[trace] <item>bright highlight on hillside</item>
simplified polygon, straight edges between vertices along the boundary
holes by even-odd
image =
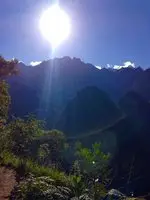
[[[46,10],[42,15],[40,19],[40,29],[44,37],[51,43],[53,49],[54,48],[55,48],[65,40],[69,37],[70,33],[71,25],[69,17],[66,12],[59,7],[60,6],[56,4]]]

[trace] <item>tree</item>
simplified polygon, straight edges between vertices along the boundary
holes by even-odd
[[[6,82],[3,79],[7,77],[8,76],[12,75],[17,74],[18,71],[17,66],[18,61],[15,59],[9,60],[11,61],[6,61],[1,55],[0,57],[0,151],[1,153],[4,149],[8,148],[9,140],[5,124],[7,120],[9,107],[11,100],[8,91],[8,86]]]
[[[9,61],[5,60],[1,55],[0,57],[0,79],[4,78],[11,75],[16,75],[18,73],[18,69],[17,67],[18,61],[17,59],[13,59]]]
[[[65,150],[67,145],[66,144],[66,139],[64,134],[63,133],[63,132],[56,130],[52,130],[48,131],[44,131],[43,136],[36,139],[38,140],[40,145],[38,150],[39,154],[39,159],[42,160],[44,160],[44,163],[41,164],[48,165],[53,164],[58,166],[56,167],[63,167],[61,166],[60,166],[62,159],[64,150]],[[44,156],[43,159],[41,159],[41,155]]]
[[[9,130],[9,135],[11,143],[10,145],[10,149],[15,155],[23,157],[31,157],[33,153],[32,150],[32,144],[35,139],[43,134],[43,123],[40,121],[31,116],[26,119],[23,119],[17,118],[11,121],[7,126],[8,132]]]
[[[10,101],[10,97],[8,91],[8,86],[4,80],[1,80],[4,78],[11,75],[17,74],[18,70],[17,66],[18,62],[16,59],[13,59],[9,61],[5,60],[1,55],[0,58],[0,128],[3,124],[3,123],[7,118],[8,112]]]
[[[6,120],[8,115],[8,111],[10,102],[10,97],[8,91],[8,86],[5,81],[0,81],[0,127],[4,125],[3,124]]]

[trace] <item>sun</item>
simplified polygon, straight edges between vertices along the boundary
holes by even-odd
[[[59,45],[65,40],[69,37],[70,33],[71,26],[70,19],[66,12],[59,7],[57,4],[52,6],[42,13],[40,20],[40,29],[43,35],[51,44],[53,48],[55,48]]]

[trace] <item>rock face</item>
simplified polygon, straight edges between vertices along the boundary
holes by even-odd
[[[121,116],[121,112],[120,111],[114,103],[109,97],[106,93],[93,86],[94,87],[87,87],[79,92],[78,92],[76,97],[72,100],[69,102],[64,111],[63,111],[57,126],[56,127],[61,130],[68,134],[71,133],[72,135],[89,132],[92,130],[100,128],[107,126],[113,122]]]
[[[122,193],[119,191],[115,189],[111,189],[108,193],[105,198],[105,200],[117,200],[126,199],[126,196]]]

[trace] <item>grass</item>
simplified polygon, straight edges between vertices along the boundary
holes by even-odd
[[[53,168],[49,167],[42,166],[36,163],[31,160],[27,159],[24,159],[17,157],[11,153],[7,152],[3,152],[1,155],[1,165],[11,166],[13,168],[17,171],[19,170],[17,169],[21,169],[25,171],[25,173],[30,173],[37,177],[43,176],[47,176],[54,180],[56,182],[54,183],[59,183],[65,186],[70,186],[71,184],[71,177],[66,175],[65,173]]]

